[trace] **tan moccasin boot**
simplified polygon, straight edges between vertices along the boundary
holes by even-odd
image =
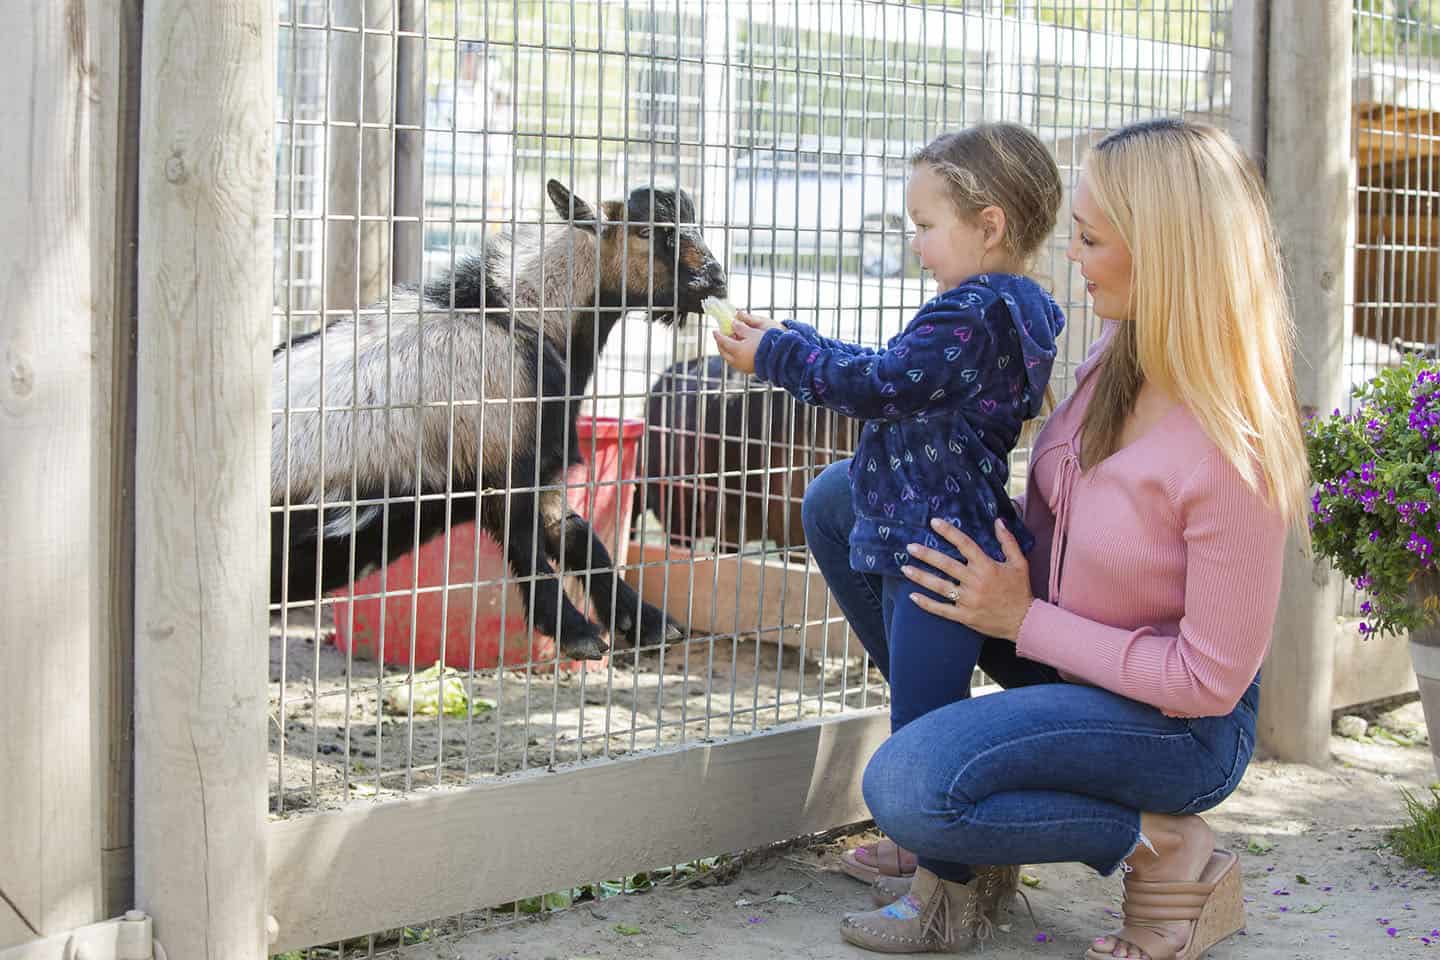
[[[977,867],[969,884],[944,881],[923,867],[918,869],[908,892],[883,908],[868,912],[848,914],[842,921],[841,934],[847,941],[876,952],[893,953],[952,952],[991,935],[1001,906],[1013,899],[1019,867]]]

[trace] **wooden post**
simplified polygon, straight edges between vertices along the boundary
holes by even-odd
[[[394,137],[394,207],[396,218],[407,218],[395,223],[393,234],[392,283],[420,284],[423,278],[424,223],[422,128],[426,122],[426,96],[424,44],[420,37],[410,36],[397,39],[395,90],[395,123],[408,129],[397,131]],[[416,0],[395,0],[399,30],[423,35],[425,8]]]
[[[383,219],[361,222],[360,217],[385,217],[390,209],[393,188],[391,127],[395,116],[392,36],[382,31],[392,30],[393,0],[338,0],[333,11],[337,25],[364,29],[361,33],[330,32],[327,82],[330,93],[326,132],[326,167],[327,213],[332,219],[326,223],[325,271],[326,281],[325,307],[333,311],[372,306],[388,292],[391,242],[389,223]]]
[[[1349,192],[1351,101],[1351,6],[1348,0],[1270,0],[1266,179],[1286,267],[1298,332],[1295,380],[1302,412],[1328,412],[1342,400],[1342,345],[1350,322],[1345,303],[1348,222],[1352,216]],[[1258,732],[1263,747],[1280,759],[1323,765],[1328,763],[1339,582],[1325,562],[1314,560],[1293,538],[1287,547],[1285,578],[1274,638],[1264,666]]]
[[[0,65],[0,164],[10,181],[0,193],[0,273],[6,304],[0,315],[0,511],[5,533],[0,558],[0,679],[0,812],[0,949],[98,921],[101,895],[93,701],[93,551],[95,434],[91,399],[96,380],[92,326],[93,266],[97,255],[91,226],[98,215],[90,162],[96,103],[85,6],[7,4],[10,49]]]
[[[1261,170],[1265,169],[1268,75],[1268,33],[1270,0],[1236,0],[1231,12],[1229,28],[1231,85],[1230,108],[1230,134]]]
[[[266,646],[269,331],[272,296],[276,21],[273,4],[260,0],[197,4],[188,0],[147,0],[144,10],[139,163],[139,202],[135,625],[135,904],[155,919],[155,933],[171,957],[258,960],[266,956]]]

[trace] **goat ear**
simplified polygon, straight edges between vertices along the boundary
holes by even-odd
[[[626,205],[621,201],[612,201],[605,202],[601,205],[603,221],[607,223],[622,223],[627,219],[626,214]]]
[[[581,229],[597,233],[596,216],[591,206],[585,201],[574,194],[564,185],[556,179],[550,179],[547,184],[547,192],[558,214],[565,220],[574,224]]]

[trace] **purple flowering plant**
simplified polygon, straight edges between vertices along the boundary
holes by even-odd
[[[1326,558],[1364,594],[1362,634],[1395,634],[1432,622],[1439,611],[1433,596],[1423,605],[1413,602],[1410,587],[1413,578],[1436,574],[1436,546],[1440,544],[1440,365],[1415,355],[1357,388],[1353,413],[1309,418],[1305,425],[1305,442],[1314,486],[1309,519],[1313,549]]]

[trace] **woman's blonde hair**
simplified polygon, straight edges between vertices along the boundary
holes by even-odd
[[[1303,531],[1309,481],[1292,373],[1295,334],[1280,253],[1258,171],[1228,135],[1207,125],[1163,119],[1125,127],[1097,143],[1085,164],[1092,195],[1131,252],[1131,317],[1120,323],[1097,370],[1096,390],[1084,417],[1082,457],[1087,467],[1113,454],[1142,384],[1146,380],[1183,402],[1229,462],[1299,531]]]

